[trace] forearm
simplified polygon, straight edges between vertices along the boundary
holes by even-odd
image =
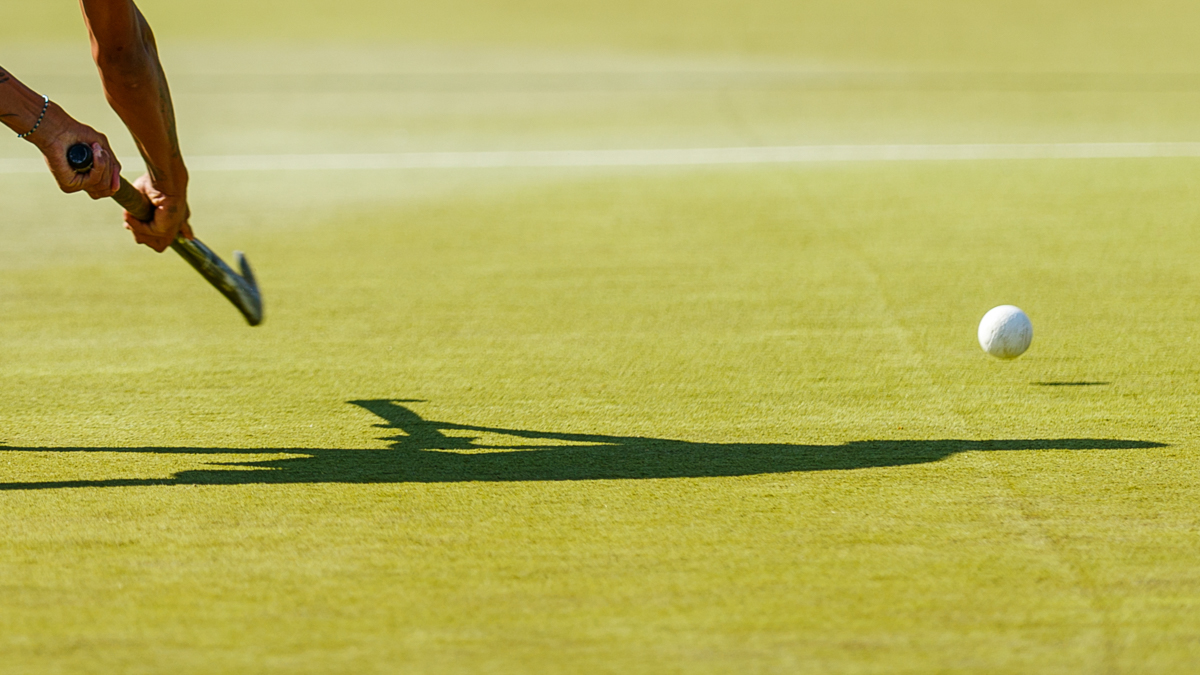
[[[5,70],[0,67],[0,121],[18,135],[25,134],[34,129],[45,108],[45,100],[39,95]],[[26,139],[35,143],[34,133]]]
[[[120,2],[119,11],[113,11],[113,2],[95,3],[103,6],[93,7],[89,0],[82,2],[92,41],[93,53],[108,102],[126,125],[137,144],[154,185],[164,193],[182,197],[186,195],[188,175],[177,138],[173,106],[166,78],[159,59],[154,38],[149,26],[132,2]]]

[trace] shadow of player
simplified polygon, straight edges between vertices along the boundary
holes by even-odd
[[[205,469],[182,471],[167,479],[130,479],[0,483],[0,490],[133,486],[337,483],[406,483],[605,480],[722,477],[795,472],[866,469],[936,462],[963,451],[1108,450],[1165,447],[1163,443],[1129,440],[1081,439],[969,440],[865,440],[836,445],[811,445],[776,443],[709,443],[631,436],[550,432],[500,428],[426,420],[397,400],[358,400],[349,401],[386,421],[374,426],[404,432],[381,440],[392,441],[388,449],[110,448],[0,448],[0,452],[87,452],[204,455],[285,454],[289,457],[254,461],[213,462]],[[445,435],[448,431],[506,436],[514,442],[497,445],[479,445],[479,437]]]

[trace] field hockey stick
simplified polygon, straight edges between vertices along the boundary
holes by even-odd
[[[251,267],[242,252],[234,251],[234,258],[242,273],[235,273],[225,262],[198,239],[188,239],[179,234],[170,246],[231,302],[244,316],[251,326],[259,326],[264,317],[262,297]],[[153,222],[155,207],[146,196],[121,177],[119,190],[112,198],[135,218],[144,222]],[[94,160],[91,147],[81,143],[69,147],[66,159],[73,170],[82,173],[92,170]]]

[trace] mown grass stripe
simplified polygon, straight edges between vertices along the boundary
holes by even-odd
[[[1200,157],[1200,142],[1155,142],[1147,143],[934,144],[824,145],[669,149],[378,153],[344,154],[191,156],[188,167],[201,171],[269,171],[419,169],[642,166],[687,166],[787,163],[992,160],[1015,159],[1084,159]],[[0,159],[0,174],[44,172],[44,164],[38,159]]]

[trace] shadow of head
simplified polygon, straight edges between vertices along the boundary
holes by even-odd
[[[168,479],[87,481],[44,483],[0,483],[0,489],[190,484],[201,485],[315,483],[418,483],[487,481],[566,481],[725,477],[796,472],[869,469],[935,462],[961,452],[1073,450],[1115,450],[1163,447],[1162,443],[1144,441],[1076,438],[987,440],[864,440],[835,445],[776,443],[711,443],[648,437],[556,432],[492,427],[426,420],[398,400],[350,400],[384,421],[374,426],[402,432],[382,439],[391,442],[386,450],[336,449],[131,448],[1,448],[6,452],[93,452],[187,454],[199,455],[286,454],[282,459],[214,463],[210,469],[182,471]],[[478,442],[484,435],[503,438],[506,442],[485,445]]]

